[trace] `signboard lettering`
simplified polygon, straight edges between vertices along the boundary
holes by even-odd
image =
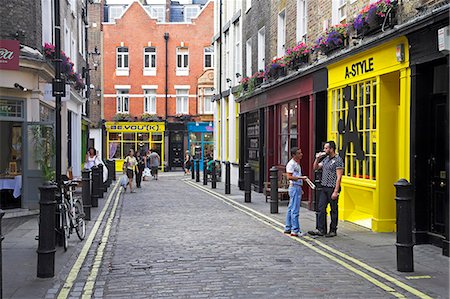
[[[19,41],[15,40],[0,40],[0,69],[7,70],[19,70],[19,64],[20,46]]]
[[[349,79],[349,78],[364,74],[369,72],[374,71],[373,62],[373,57],[371,57],[366,60],[360,61],[355,63],[350,66],[346,66],[345,71],[345,79]]]

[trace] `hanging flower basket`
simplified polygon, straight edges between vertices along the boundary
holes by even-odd
[[[364,7],[360,12],[353,22],[353,27],[356,32],[358,37],[362,37],[372,35],[377,33],[387,28],[391,28],[397,23],[396,18],[396,14],[398,5],[397,1],[389,0],[380,0],[375,3],[370,4]]]
[[[329,55],[339,49],[344,48],[348,46],[348,35],[347,30],[348,24],[338,24],[327,29],[325,33],[316,40],[315,50],[319,51],[325,55]]]
[[[296,70],[303,65],[307,64],[309,61],[309,55],[311,51],[306,45],[305,43],[301,42],[294,47],[287,50],[286,53],[284,57],[284,61],[285,63],[288,67],[290,69]]]
[[[268,65],[266,72],[268,78],[273,80],[277,80],[279,78],[287,75],[287,72],[286,65],[284,62],[284,58],[275,58],[270,65]]]

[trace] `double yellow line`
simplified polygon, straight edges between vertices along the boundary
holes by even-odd
[[[290,238],[309,248],[319,254],[339,264],[354,273],[360,276],[390,294],[398,298],[405,298],[405,296],[393,288],[376,278],[359,269],[346,261],[349,261],[363,269],[391,283],[413,295],[419,298],[429,299],[433,298],[426,294],[371,266],[361,261],[323,243],[315,239],[306,236],[301,238],[295,237]],[[186,180],[185,183],[197,189],[207,193],[240,211],[282,233],[284,232],[284,224],[255,210],[250,208],[207,188],[196,184],[190,181]]]
[[[102,259],[105,247],[107,243],[112,224],[118,204],[122,188],[116,193],[119,183],[118,181],[109,195],[106,202],[93,227],[84,245],[65,282],[57,297],[59,299],[65,299],[68,297],[80,270],[86,258],[107,211],[114,195],[116,192],[115,200],[106,224],[103,234],[101,242],[97,250],[93,266],[91,270],[83,291],[83,298],[89,298],[91,297],[94,285]]]

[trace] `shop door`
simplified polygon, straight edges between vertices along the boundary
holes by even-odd
[[[44,181],[43,171],[40,165],[40,161],[47,158],[50,162],[50,170],[54,175],[55,167],[55,132],[53,123],[43,122],[30,122],[25,124],[24,129],[24,172],[22,188],[23,195],[22,208],[35,209],[39,208],[39,188]]]
[[[430,132],[430,142],[428,148],[428,171],[427,186],[429,186],[427,197],[429,199],[431,215],[430,220],[430,232],[441,235],[445,235],[445,225],[448,214],[449,189],[448,184],[448,170],[445,165],[449,165],[449,153],[448,149],[449,139],[448,106],[447,95],[440,95],[433,95],[430,101],[427,124],[431,127],[425,132]]]
[[[183,137],[184,133],[182,132],[171,132],[170,137],[170,142],[169,140],[170,146],[170,166],[173,167],[183,167],[184,156],[183,153]]]

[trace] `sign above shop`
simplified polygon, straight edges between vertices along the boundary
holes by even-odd
[[[0,40],[0,69],[5,70],[19,70],[19,61],[20,49],[20,45],[19,41],[15,40]]]
[[[163,122],[156,122],[152,123],[148,122],[107,122],[105,125],[106,129],[111,132],[115,131],[118,132],[162,132],[166,129]]]
[[[345,79],[349,79],[349,78],[364,74],[375,70],[374,69],[373,57],[369,57],[371,58],[354,63],[350,66],[346,66],[345,71]]]
[[[447,51],[447,53],[450,49],[450,43],[449,26],[441,28],[438,31],[438,47],[439,51]]]

